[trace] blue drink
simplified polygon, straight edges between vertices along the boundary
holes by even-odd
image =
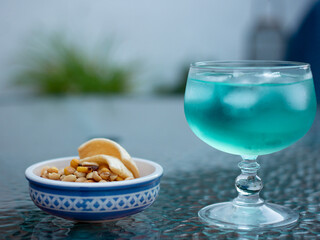
[[[276,83],[269,82],[275,80],[272,76],[267,77],[261,76],[243,76],[240,78],[246,78],[247,84],[238,85],[239,77],[235,78],[227,75],[207,73],[190,74],[188,80],[185,95],[185,113],[188,123],[195,134],[201,139],[213,147],[225,152],[240,155],[261,155],[275,152],[287,147],[302,137],[309,129],[312,124],[316,111],[316,100],[314,91],[312,78],[305,76],[277,76]],[[222,81],[212,81],[218,78],[222,79]]]

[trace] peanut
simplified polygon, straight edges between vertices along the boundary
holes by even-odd
[[[77,178],[86,177],[86,173],[75,171],[74,174],[74,176],[75,174]]]
[[[47,179],[48,179],[48,173],[46,169],[43,174],[43,175],[40,176]]]
[[[108,172],[111,173],[111,171],[106,167],[102,167],[104,168],[99,168],[98,173],[100,174],[104,172]]]
[[[54,167],[51,167],[47,169],[48,174],[49,173],[54,173],[52,172],[57,173],[58,173],[59,169],[58,171],[58,168]]]
[[[64,174],[67,175],[72,174],[76,171],[75,168],[71,167],[72,166],[68,166],[64,168]]]
[[[102,172],[100,175],[101,178],[105,180],[109,180],[110,178],[110,172]]]
[[[71,160],[70,165],[71,167],[75,168],[75,169],[79,166],[80,162],[78,159],[75,158]]]
[[[106,164],[102,164],[98,166],[100,167],[98,169],[100,170],[104,168],[107,168],[108,170],[108,166]]]
[[[47,170],[51,167],[48,166],[44,166],[46,167],[43,167],[41,171],[41,175],[40,176],[46,175],[47,174]]]
[[[70,175],[66,175],[62,180],[63,181],[71,182],[75,182],[77,178],[76,177],[75,175],[71,174]]]
[[[58,173],[52,172],[54,173],[49,173],[48,176],[49,179],[55,180],[59,180],[60,178],[60,174]]]
[[[81,177],[79,178],[74,182],[85,182],[88,180],[84,177]]]
[[[93,179],[93,173],[91,172],[87,174],[86,177],[88,179]]]
[[[91,180],[87,180],[84,182],[90,183],[94,183],[96,181],[89,179]]]
[[[45,172],[44,170],[41,176],[41,177],[46,178],[48,178],[48,173],[46,169]]]
[[[102,179],[98,174],[98,172],[97,171],[93,171],[93,179],[97,182],[101,181]]]

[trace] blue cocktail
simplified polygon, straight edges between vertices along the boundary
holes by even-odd
[[[298,218],[298,214],[286,208],[273,204],[268,204],[258,197],[262,186],[260,178],[256,175],[259,165],[256,161],[257,156],[275,152],[287,147],[302,137],[310,128],[314,119],[316,111],[316,100],[311,71],[308,64],[292,62],[264,61],[236,61],[234,62],[200,62],[191,65],[185,93],[185,114],[192,131],[202,140],[211,146],[225,152],[242,156],[243,160],[239,165],[242,173],[236,180],[236,185],[239,195],[233,202],[214,204],[206,207],[199,212],[200,218],[206,223],[232,229],[257,229],[284,226],[296,222]]]

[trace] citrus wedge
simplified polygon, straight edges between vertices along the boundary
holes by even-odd
[[[107,155],[99,154],[101,155],[97,155],[89,157],[84,158],[80,160],[80,163],[89,162],[97,163],[99,165],[107,165],[112,172],[118,175],[123,178],[133,177],[133,174],[127,168],[118,158]]]
[[[139,171],[136,164],[135,163],[132,159],[131,157],[125,149],[117,143],[111,140],[103,138],[94,138],[82,144],[78,149],[80,159],[91,157],[97,155],[106,155],[114,157],[119,159],[126,167],[126,168],[130,170],[135,178],[139,178]]]

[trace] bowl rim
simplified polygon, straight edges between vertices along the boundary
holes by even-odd
[[[135,157],[132,157],[133,160],[151,165],[155,168],[154,172],[146,176],[140,177],[132,180],[115,182],[98,183],[84,183],[56,181],[48,179],[43,178],[33,173],[34,169],[40,166],[44,166],[48,164],[52,164],[58,161],[65,161],[70,160],[74,158],[78,158],[78,156],[70,156],[68,157],[63,157],[51,159],[39,162],[32,165],[28,167],[25,171],[25,176],[27,180],[36,183],[53,187],[57,187],[78,188],[78,187],[85,188],[96,188],[121,187],[126,186],[124,187],[145,183],[161,177],[163,174],[163,168],[157,163],[153,162],[153,161]]]

